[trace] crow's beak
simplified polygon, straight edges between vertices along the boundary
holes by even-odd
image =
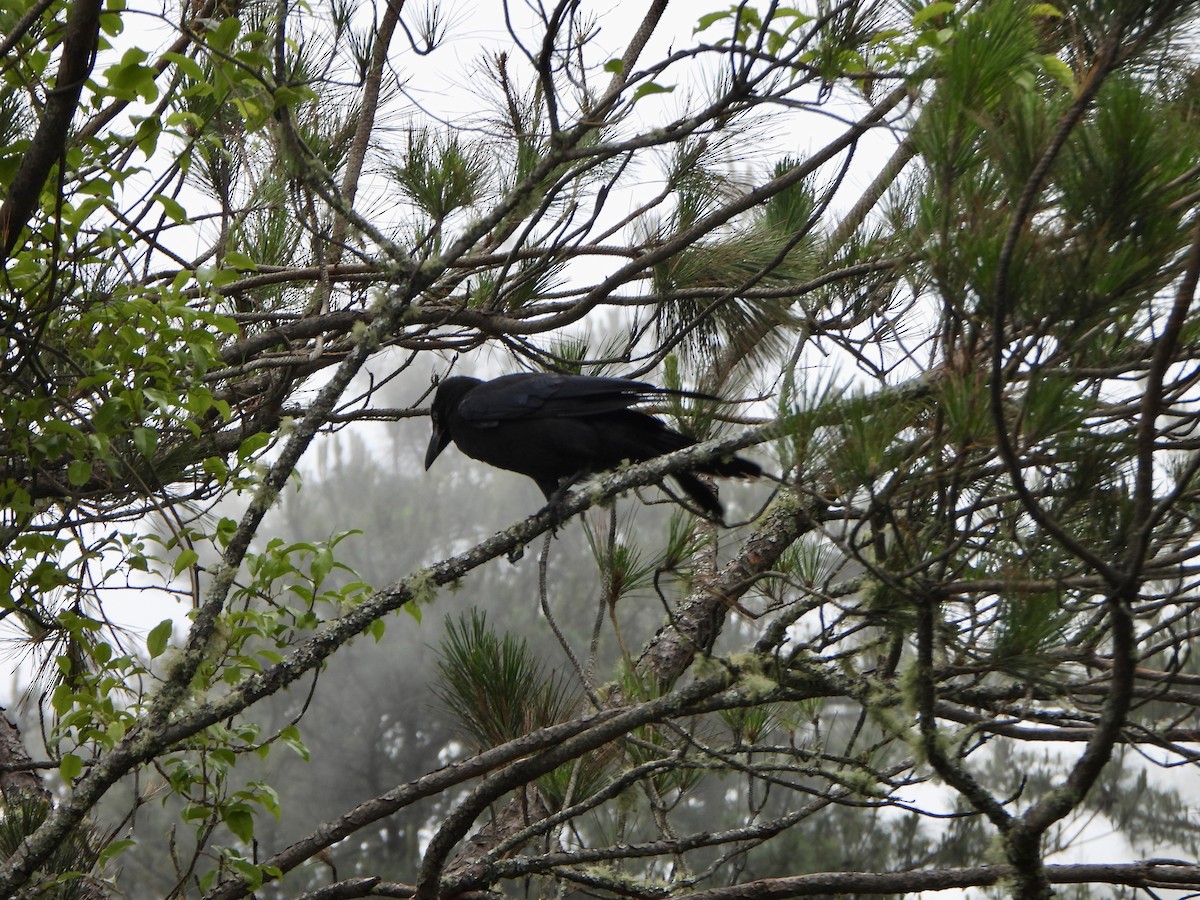
[[[432,434],[425,458],[425,467],[427,471],[434,461],[450,442],[451,438],[448,430],[443,427],[435,427]]]

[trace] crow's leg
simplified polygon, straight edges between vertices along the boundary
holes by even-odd
[[[537,482],[548,502],[542,511],[550,511],[556,516],[556,526],[562,522],[561,507],[563,501],[569,492],[570,488],[589,475],[591,471],[583,469],[574,474],[555,482],[542,480]]]

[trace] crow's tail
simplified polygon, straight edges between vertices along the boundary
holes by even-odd
[[[704,473],[725,477],[757,478],[762,475],[762,469],[757,463],[739,456],[732,456],[725,458],[715,459],[696,469]]]
[[[698,506],[711,516],[723,522],[723,507],[717,498],[715,490],[689,472],[675,472],[672,476],[684,493]]]

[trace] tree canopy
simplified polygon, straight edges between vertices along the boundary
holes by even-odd
[[[179,6],[106,0],[10,0],[0,12],[0,353],[0,609],[8,657],[30,685],[0,720],[0,896],[469,896],[780,897],[980,888],[1022,897],[1200,887],[1200,832],[1185,799],[1198,757],[1197,574],[1200,220],[1200,9],[1193,0],[844,0],[667,10],[667,5],[382,3],[191,0]],[[446,374],[526,370],[626,375],[727,400],[681,399],[657,410],[701,444],[595,478],[552,509],[460,458],[432,481],[420,469],[432,383]],[[765,486],[722,485],[728,530],[656,491],[666,474],[734,452],[752,454],[773,476]],[[354,798],[297,789],[322,763],[361,775]],[[153,878],[136,854],[155,839],[168,844]]]

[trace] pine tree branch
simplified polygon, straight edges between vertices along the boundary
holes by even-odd
[[[762,523],[742,545],[738,553],[714,579],[703,581],[677,609],[671,621],[654,636],[637,661],[638,670],[652,674],[660,684],[671,684],[690,667],[697,654],[708,652],[730,608],[756,583],[759,576],[773,569],[783,552],[804,534],[815,528],[823,509],[823,503],[806,503],[786,488],[780,492],[762,518]]]
[[[710,697],[731,685],[731,673],[721,671],[660,697],[621,711],[611,718],[553,748],[516,763],[487,778],[445,818],[427,847],[418,873],[416,899],[421,900],[438,900],[441,895],[441,874],[443,865],[451,849],[464,837],[474,821],[486,807],[511,790],[518,788],[568,762],[619,737],[640,726],[684,714],[693,703]]]
[[[966,868],[950,868],[903,872],[873,873],[837,872],[758,880],[725,888],[718,888],[689,894],[689,900],[781,900],[825,894],[899,894],[989,886],[1012,880],[1018,874],[1012,866],[978,866]],[[1092,884],[1123,885],[1141,888],[1200,887],[1200,866],[1185,862],[1150,860],[1142,862],[1121,864],[1050,865],[1046,867],[1046,877],[1051,884]]]

